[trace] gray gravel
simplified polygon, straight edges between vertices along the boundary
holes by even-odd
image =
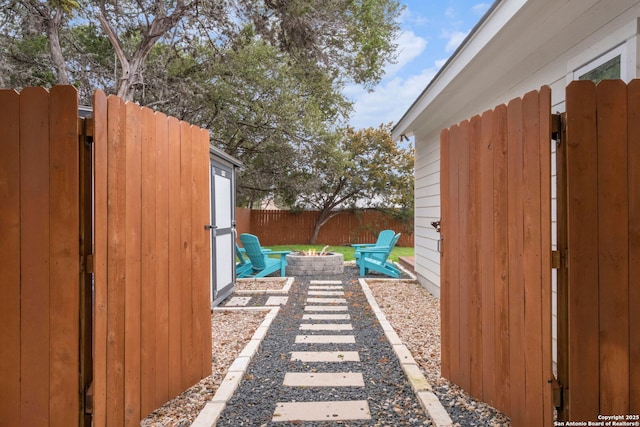
[[[289,302],[282,308],[250,365],[241,384],[219,419],[217,426],[326,426],[328,422],[270,422],[277,402],[337,400],[368,400],[372,419],[365,421],[343,421],[339,425],[352,426],[428,426],[432,423],[420,406],[405,377],[397,359],[365,297],[357,280],[357,270],[353,267],[345,267],[345,274],[338,277],[306,277],[302,280],[296,280],[289,294]],[[295,336],[300,334],[299,327],[302,322],[303,309],[309,282],[314,279],[326,280],[341,279],[344,285],[354,331],[337,332],[356,335],[356,344],[294,344]],[[318,388],[284,387],[282,383],[286,372],[300,372],[312,370],[319,372],[362,372],[365,380],[365,387]],[[359,351],[361,362],[315,363],[291,362],[289,352],[294,351]],[[304,334],[313,334],[312,330]]]

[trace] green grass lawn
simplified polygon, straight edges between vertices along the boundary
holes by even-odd
[[[306,251],[312,248],[319,252],[323,249],[324,245],[295,244],[297,245],[285,245],[269,246],[267,247],[275,251],[281,251],[288,250],[293,252],[296,251]],[[331,252],[342,253],[345,261],[350,261],[354,260],[354,255],[355,249],[350,246],[329,246],[326,251]],[[397,261],[399,256],[414,256],[414,247],[396,247],[391,251],[390,258],[393,262]]]

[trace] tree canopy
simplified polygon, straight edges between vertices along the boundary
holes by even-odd
[[[306,154],[310,160],[297,168],[292,181],[297,185],[287,193],[288,202],[300,209],[312,209],[320,211],[310,243],[314,243],[320,229],[332,217],[340,214],[340,209],[360,207],[375,208],[391,211],[400,216],[413,218],[413,151],[411,146],[401,147],[391,139],[391,123],[380,127],[357,130],[348,127],[344,130],[328,135],[326,140],[316,146]]]
[[[395,39],[399,30],[397,19],[403,8],[395,0],[10,0],[0,7],[0,87],[51,86],[55,84],[73,84],[78,88],[82,103],[89,104],[94,89],[100,89],[210,129],[213,144],[242,161],[245,166],[239,179],[238,201],[245,205],[254,203],[269,195],[289,199],[301,188],[294,178],[323,167],[320,155],[337,156],[326,160],[326,176],[346,162],[345,153],[353,152],[353,147],[344,148],[356,131],[344,128],[352,106],[341,93],[345,85],[353,82],[372,89],[381,79],[385,64],[395,60]],[[370,195],[362,190],[359,197]]]

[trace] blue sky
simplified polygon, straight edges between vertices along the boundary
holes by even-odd
[[[377,127],[382,123],[397,122],[463,40],[469,32],[489,8],[494,0],[400,0],[406,7],[400,18],[401,32],[398,41],[398,56],[396,64],[388,64],[384,78],[371,94],[357,86],[347,86],[344,92],[354,103],[354,110],[349,124],[355,128]]]

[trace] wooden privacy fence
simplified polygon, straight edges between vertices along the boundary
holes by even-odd
[[[281,210],[252,210],[236,207],[237,233],[245,232],[257,235],[262,245],[279,245],[309,243],[319,211],[305,211],[297,213]],[[345,211],[332,218],[320,229],[316,244],[345,245],[356,243],[368,243],[375,242],[378,232],[387,228],[403,233],[397,246],[410,247],[414,246],[413,227],[413,219],[408,225],[382,212],[371,210],[358,210],[354,211]]]
[[[63,86],[47,91],[40,88],[27,88],[20,92],[0,90],[0,211],[0,340],[0,425],[22,426],[132,426],[158,406],[211,373],[210,271],[209,234],[203,226],[209,222],[209,137],[205,130],[96,91],[93,119],[78,119],[77,91],[72,87]]]
[[[566,114],[550,115],[550,91],[546,87],[441,132],[442,177],[442,375],[510,416],[514,426],[552,425],[554,406],[561,421],[597,422],[600,415],[630,416],[621,421],[636,423],[640,407],[640,312],[637,308],[640,297],[640,79],[627,84],[618,80],[595,83],[587,81],[570,83],[566,93]],[[557,251],[552,251],[551,236],[550,143],[557,144]],[[552,372],[552,296],[550,279],[552,267],[557,269],[557,379]]]
[[[56,87],[49,92],[40,88],[25,88],[21,94],[7,90],[0,90],[0,380],[0,426],[78,425],[80,418],[80,335],[79,308],[80,296],[79,243],[80,217],[77,94],[71,87]]]
[[[552,378],[551,277],[551,199],[550,142],[551,138],[550,89],[545,87],[441,132],[441,185],[442,211],[441,232],[443,253],[441,267],[443,280],[441,301],[442,349],[442,375],[480,399],[490,404],[510,417],[514,426],[551,426],[553,421],[552,393],[549,382]]]
[[[603,81],[596,86],[591,82],[573,82],[567,89],[566,126],[566,144],[560,144],[567,151],[559,151],[558,171],[566,170],[566,213],[562,222],[567,232],[559,232],[559,248],[567,254],[567,267],[559,286],[559,380],[566,386],[564,418],[579,421],[597,420],[598,415],[615,415],[640,414],[640,124],[640,80],[634,80],[627,86],[621,81]]]

